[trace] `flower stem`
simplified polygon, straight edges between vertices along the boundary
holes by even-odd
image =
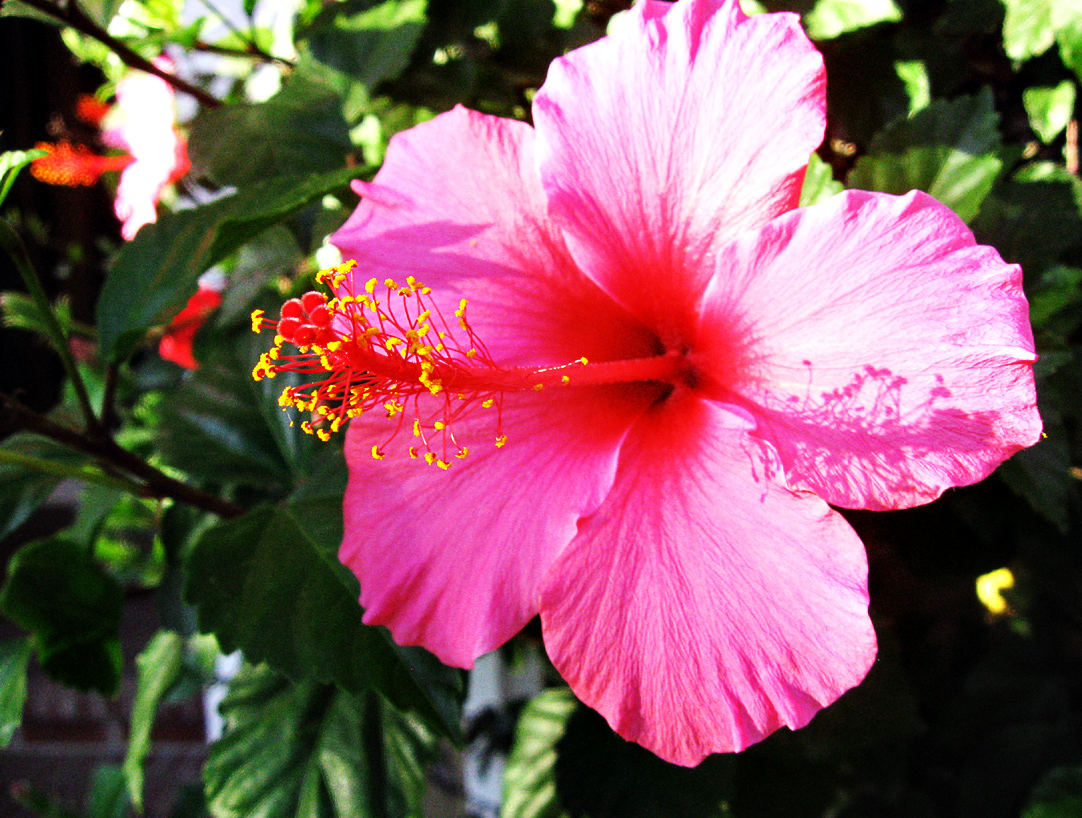
[[[0,394],[0,407],[14,420],[17,427],[30,431],[90,455],[103,464],[115,467],[138,480],[130,481],[134,490],[141,495],[162,499],[168,498],[212,512],[224,518],[234,518],[242,515],[246,511],[241,507],[168,476],[153,466],[122,447],[107,435],[94,432],[87,434],[78,432],[26,408],[6,395]]]
[[[31,264],[23,243],[12,227],[0,219],[0,244],[14,262],[45,323],[44,330],[61,358],[64,367],[72,383],[82,413],[88,429],[98,429],[98,421],[91,405],[88,393],[68,344],[68,340],[56,317],[49,299]]]
[[[63,7],[47,0],[20,0],[26,5],[38,11],[53,17],[68,26],[106,45],[128,66],[149,73],[162,79],[174,88],[195,98],[205,107],[216,108],[222,104],[220,100],[201,89],[174,75],[159,68],[144,58],[123,42],[109,34],[90,18],[79,6],[75,0],[71,0]]]

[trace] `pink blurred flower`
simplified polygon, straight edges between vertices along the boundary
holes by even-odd
[[[156,207],[165,186],[179,180],[190,168],[185,138],[175,129],[174,92],[164,80],[141,71],[132,71],[117,85],[117,103],[110,107],[92,97],[80,97],[77,104],[77,116],[96,127],[103,127],[102,138],[108,146],[127,152],[121,155],[101,156],[86,147],[63,140],[55,144],[37,143],[34,148],[47,151],[48,155],[34,160],[30,172],[39,180],[53,185],[80,186],[96,184],[103,172],[122,171],[113,208],[122,223],[121,234],[130,241],[141,226],[156,221]],[[157,66],[169,72],[174,68],[172,62],[163,56],[154,61]]]
[[[185,140],[175,128],[174,92],[167,82],[156,76],[140,71],[132,71],[117,85],[117,102],[104,121],[103,137],[107,144],[126,150],[135,159],[122,173],[115,202],[115,213],[122,222],[122,234],[125,239],[132,239],[140,227],[156,221],[156,207],[165,186],[180,179],[190,168]],[[173,64],[166,56],[155,59],[155,65],[166,71],[173,71]]]
[[[309,294],[284,306],[277,333],[301,345],[301,355],[267,354],[256,373],[287,370],[321,373],[327,380],[283,395],[283,402],[313,412],[322,437],[352,416],[345,441],[350,470],[341,558],[359,577],[366,623],[387,625],[399,643],[423,645],[449,664],[468,667],[540,614],[548,654],[571,688],[623,735],[675,763],[693,765],[709,753],[740,750],[782,726],[800,727],[864,676],[875,656],[863,545],[829,505],[885,510],[930,502],[948,487],[975,483],[1040,434],[1032,371],[1035,356],[1018,269],[981,245],[953,213],[922,192],[899,197],[849,190],[815,206],[796,210],[806,163],[825,132],[824,65],[792,14],[745,17],[735,0],[644,1],[613,36],[558,58],[534,101],[534,127],[458,108],[395,137],[376,181],[357,185],[365,199],[333,240],[357,264],[323,274],[339,298]],[[410,462],[422,454],[440,470]]]

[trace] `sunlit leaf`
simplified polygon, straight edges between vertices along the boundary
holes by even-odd
[[[578,701],[568,688],[551,688],[541,692],[524,707],[517,722],[513,746],[504,771],[504,795],[500,818],[562,818],[566,815],[559,803],[556,790],[555,771],[558,743],[565,731],[568,719],[578,706]]]
[[[396,78],[407,67],[412,52],[422,33],[426,20],[427,0],[385,0],[379,4],[347,2],[332,7],[316,21],[305,35],[308,46],[316,59],[373,89],[379,82]]]
[[[1003,28],[1003,40],[1004,48],[1011,60],[1022,61],[1043,53],[1055,42],[1055,30],[1053,26],[1053,11],[1056,0],[1002,0],[1006,10]]]
[[[159,631],[136,659],[137,677],[135,696],[132,708],[128,747],[122,770],[129,797],[139,812],[143,810],[144,761],[150,750],[150,736],[159,703],[180,676],[183,667],[184,639],[180,635],[170,631]]]
[[[800,206],[805,207],[823,201],[841,191],[845,187],[833,178],[833,169],[816,154],[812,154],[806,171],[800,198]]]
[[[894,22],[902,19],[902,13],[893,0],[818,0],[812,10],[804,16],[802,21],[809,36],[814,40],[831,39],[847,32],[884,22]]]
[[[1050,143],[1064,130],[1073,114],[1076,95],[1075,84],[1070,80],[1066,80],[1053,87],[1033,87],[1023,90],[1023,102],[1031,127],[1043,143]]]
[[[6,747],[22,720],[23,707],[27,694],[27,681],[26,677],[29,659],[32,652],[32,644],[28,637],[6,641],[0,644],[0,748]]]
[[[859,159],[847,180],[848,187],[902,194],[912,189],[924,190],[952,209],[967,222],[976,217],[1003,164],[996,154],[999,145],[998,118],[994,110],[991,93],[987,89],[975,97],[963,97],[950,101],[936,100],[910,118],[898,121],[876,136],[867,154]]]
[[[421,818],[421,799],[425,784],[423,765],[434,741],[419,723],[394,713],[373,693],[353,695],[330,685],[308,681],[294,684],[264,667],[245,667],[232,683],[220,709],[226,725],[225,735],[211,747],[204,773],[209,810],[215,818],[361,818]]]

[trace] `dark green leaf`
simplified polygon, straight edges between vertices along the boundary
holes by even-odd
[[[557,744],[565,731],[568,720],[579,704],[569,688],[552,688],[542,692],[529,702],[521,712],[515,731],[514,743],[504,771],[504,795],[500,818],[562,818],[566,816],[557,799],[555,775]]]
[[[122,818],[126,815],[129,802],[125,788],[125,778],[121,768],[115,765],[101,765],[95,771],[90,786],[84,818]]]
[[[678,816],[682,818],[714,818],[721,813],[721,804],[729,789],[729,770],[732,757],[720,755],[708,757],[696,768],[687,768],[667,763],[638,745],[626,741],[612,731],[601,716],[586,706],[581,706],[569,717],[565,733],[558,743],[555,776],[559,800],[571,818],[655,818],[659,816]]]
[[[996,154],[999,145],[998,118],[993,108],[991,92],[986,89],[974,97],[964,97],[949,101],[937,100],[908,119],[897,121],[875,137],[867,154],[859,159],[848,178],[848,187],[899,194],[915,189],[924,190],[951,208],[967,222],[976,217],[1003,164]]]
[[[354,693],[372,687],[401,709],[414,711],[436,729],[452,737],[459,737],[461,682],[457,672],[443,666],[423,649],[396,647],[385,630],[362,625],[357,581],[334,555],[341,536],[341,498],[286,505],[280,508],[262,507],[237,520],[219,525],[207,532],[194,548],[188,563],[188,600],[197,607],[202,630],[215,633],[225,651],[241,648],[250,660],[267,662],[294,680],[314,679],[333,682]]]
[[[274,176],[332,171],[343,166],[351,147],[347,125],[342,115],[342,98],[311,61],[301,61],[280,92],[266,102],[203,110],[193,124],[190,144],[193,166],[197,174],[205,175],[222,185],[246,185]]]
[[[0,748],[6,747],[22,720],[23,707],[27,692],[26,674],[32,646],[28,638],[0,642]]]
[[[115,692],[120,676],[122,661],[119,640],[119,627],[123,596],[120,586],[91,559],[85,546],[61,539],[49,539],[25,545],[12,559],[7,580],[0,594],[0,606],[5,614],[34,635],[40,660],[44,669],[59,681],[83,690],[95,690],[107,695]]]
[[[332,686],[309,681],[293,684],[264,667],[246,668],[237,676],[220,708],[226,725],[225,736],[212,746],[204,773],[209,810],[217,818],[369,818],[420,818],[425,783],[423,764],[434,740],[420,724],[395,714],[373,694],[352,695]]]
[[[124,245],[114,261],[98,303],[97,316],[102,352],[109,361],[121,361],[135,349],[151,325],[167,323],[186,303],[202,273],[272,225],[292,215],[310,203],[344,186],[367,171],[363,167],[326,173],[283,176],[258,183],[206,205],[166,215],[156,223],[143,227],[132,241]]]
[[[1059,414],[1045,398],[1051,397],[1047,389],[1041,392],[1040,411],[1044,426],[1044,436],[1036,445],[1018,452],[997,470],[997,474],[1039,514],[1066,533],[1068,529],[1068,504],[1071,493],[1075,490],[1074,480],[1070,474],[1071,463],[1069,438]]]
[[[1021,264],[1028,277],[1032,277],[1059,261],[1065,252],[1082,244],[1082,212],[1079,205],[1080,181],[1052,163],[1037,163],[1022,170],[1009,181],[998,184],[982,205],[981,215],[972,225],[979,241],[994,245],[1007,261]]]
[[[23,523],[47,499],[64,476],[77,473],[77,467],[88,460],[85,456],[50,441],[27,434],[17,434],[7,439],[0,446],[0,540]],[[38,464],[44,468],[36,468],[30,464]]]
[[[128,794],[133,804],[140,813],[143,809],[144,761],[150,750],[150,736],[159,702],[182,674],[185,645],[183,637],[171,631],[159,631],[136,659],[137,673],[137,683],[132,711],[128,747],[122,770]]]
[[[1045,774],[1034,789],[1029,803],[1022,813],[1020,818],[1075,818],[1082,813],[1082,766],[1063,766],[1054,768]]]
[[[335,6],[331,12],[318,20],[306,36],[312,55],[321,62],[373,89],[380,82],[396,78],[408,65],[412,52],[424,29],[427,0],[386,0],[382,3],[362,2],[347,2]]]

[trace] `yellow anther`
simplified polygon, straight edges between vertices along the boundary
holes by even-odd
[[[436,460],[436,465],[442,470],[448,470],[451,464],[449,462],[441,460]]]
[[[377,279],[371,278],[366,282],[365,286],[365,290],[369,295],[373,294],[378,283]]]
[[[474,348],[470,348],[466,353],[466,357],[469,358],[474,358],[477,354],[477,350]]]
[[[395,347],[403,344],[404,342],[400,339],[394,337],[390,337],[385,341],[385,345],[386,349],[391,350]]]
[[[265,311],[261,309],[256,309],[251,314],[251,327],[253,332],[257,334],[261,332],[263,318]]]
[[[464,459],[468,456],[469,452],[468,447],[463,446],[454,456],[459,459]]]
[[[442,421],[436,421],[433,425],[436,430],[441,431],[446,428],[446,424]]]
[[[570,383],[570,377],[566,375],[563,375],[561,379],[562,383],[566,385]]]
[[[538,383],[533,386],[534,391],[538,391],[538,392],[543,390],[544,386],[542,383]]]
[[[385,454],[378,449],[380,448],[376,445],[373,445],[371,451],[372,457],[375,459],[380,460],[384,458]]]
[[[424,460],[430,465],[436,462],[437,456],[432,452],[426,452],[423,456]]]
[[[421,431],[420,422],[417,418],[413,422],[412,430],[415,437],[421,437]]]
[[[581,364],[584,365],[584,366],[588,364],[588,360],[586,357],[582,357],[577,361]]]
[[[331,435],[329,431],[323,428],[316,430],[316,435],[322,442],[327,442],[331,439]]]
[[[481,404],[483,408],[491,408],[494,404],[494,398],[489,398],[485,400]]]
[[[408,448],[408,453],[411,459],[418,459],[419,455],[416,447],[412,446]]]
[[[496,439],[496,447],[499,448],[503,447],[507,441],[507,435],[499,435]]]
[[[399,287],[394,280],[390,278],[386,278],[384,282],[385,286],[389,289],[395,290]]]

